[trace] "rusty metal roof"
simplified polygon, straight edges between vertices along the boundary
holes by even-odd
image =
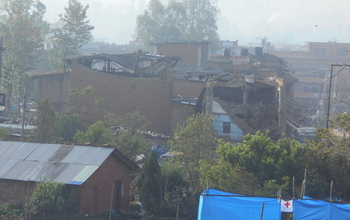
[[[32,143],[5,141],[0,141],[0,179],[6,179],[24,181],[41,181],[46,180],[62,182],[66,184],[81,185],[92,175],[114,150],[114,148],[110,148],[86,146],[78,146],[58,144]]]

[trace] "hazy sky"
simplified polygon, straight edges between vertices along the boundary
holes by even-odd
[[[244,45],[250,42],[258,42],[258,38],[267,37],[271,43],[294,43],[301,44],[312,41],[335,41],[345,43],[350,43],[350,0],[218,0],[218,5],[221,11],[218,22],[220,40],[239,40],[239,45]],[[93,34],[96,40],[102,40],[111,43],[122,44],[126,44],[132,39],[136,22],[136,16],[144,11],[147,7],[149,0],[79,0],[84,5],[89,4],[89,10],[87,15],[91,25],[95,27]],[[45,20],[53,22],[58,20],[58,14],[64,13],[64,6],[68,6],[68,0],[40,0],[45,4],[47,8]]]

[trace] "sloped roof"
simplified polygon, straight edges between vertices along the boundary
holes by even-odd
[[[78,146],[58,144],[34,143],[4,141],[0,141],[0,179],[4,179],[24,181],[40,181],[47,180],[61,182],[74,185],[82,185],[116,149],[112,148],[85,146]],[[116,156],[120,158],[120,152],[117,152]]]

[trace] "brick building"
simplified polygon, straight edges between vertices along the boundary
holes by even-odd
[[[136,112],[145,117],[151,124],[150,129],[165,134],[170,134],[173,126],[171,117],[172,113],[173,95],[172,69],[181,58],[175,56],[169,57],[132,53],[134,54],[110,55],[97,55],[78,57],[66,60],[67,65],[66,70],[61,72],[37,75],[33,76],[39,101],[48,97],[57,110],[62,110],[67,107],[72,106],[83,116],[86,124],[92,124],[99,120],[104,120],[107,114],[110,113],[121,115],[132,112]],[[92,90],[91,94],[85,95],[72,96],[71,90],[80,91],[91,85]]]
[[[139,167],[114,148],[110,148],[86,146],[78,146],[54,144],[26,143],[22,142],[0,141],[0,162],[1,166],[0,171],[0,205],[9,202],[15,204],[23,204],[26,198],[31,195],[35,186],[36,182],[44,180],[61,182],[66,184],[69,188],[74,190],[78,204],[79,212],[91,215],[103,215],[105,211],[111,207],[111,200],[113,210],[128,210],[131,175],[132,171]]]
[[[202,66],[202,62],[208,60],[210,55],[209,52],[209,42],[205,41],[203,42],[192,42],[174,43],[170,43],[154,44],[156,45],[155,54],[159,54],[169,56],[178,56],[182,57],[181,62],[180,60],[176,67],[197,68],[201,68]]]
[[[269,51],[270,54],[273,54],[282,58],[287,62],[295,72],[297,77],[308,77],[309,79],[314,78],[316,83],[320,80],[316,78],[329,79],[332,64],[342,64],[349,63],[350,53],[350,43],[324,42],[309,42],[306,47],[302,50],[284,51]],[[339,72],[333,80],[333,87],[335,90],[336,96],[338,100],[350,101],[349,96],[350,87],[349,68],[347,67]],[[336,68],[338,69],[334,69],[334,73],[338,72],[342,68],[340,67]],[[329,80],[324,82],[329,84]]]

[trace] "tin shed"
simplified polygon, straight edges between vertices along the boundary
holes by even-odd
[[[61,182],[67,184],[67,186],[75,190],[76,198],[81,213],[93,215],[101,215],[105,213],[106,209],[110,209],[112,202],[112,209],[117,210],[120,208],[124,210],[128,210],[129,197],[130,177],[133,170],[137,169],[138,166],[119,151],[113,148],[86,146],[80,146],[57,144],[33,143],[5,141],[0,141],[0,205],[9,202],[16,204],[23,203],[26,198],[32,193],[36,182],[45,180]]]

